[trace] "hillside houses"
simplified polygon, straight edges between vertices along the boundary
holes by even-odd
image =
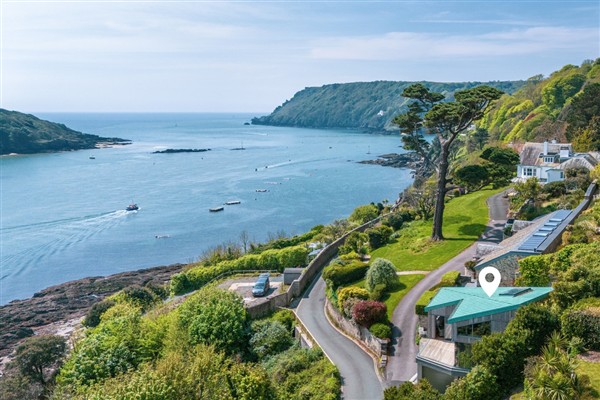
[[[571,143],[559,143],[554,140],[550,142],[546,141],[542,143],[528,142],[524,144],[520,151],[520,162],[517,167],[517,176],[514,181],[522,181],[534,177],[538,179],[541,183],[546,183],[565,180],[565,170],[572,168],[585,168],[589,170],[593,169],[598,163],[597,154],[585,153],[575,153]]]

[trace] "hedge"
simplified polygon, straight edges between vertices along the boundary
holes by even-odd
[[[424,308],[428,305],[431,300],[437,293],[438,289],[434,290],[429,290],[424,292],[417,302],[415,306],[415,313],[418,315],[427,315],[427,312],[424,311]]]
[[[279,250],[275,249],[267,250],[260,254],[252,254],[246,255],[234,260],[223,261],[213,266],[202,266],[196,267],[175,275],[171,279],[171,293],[177,295],[198,289],[217,277],[221,274],[234,271],[251,270],[276,270],[282,273],[285,268],[295,267],[306,264],[308,250],[302,246],[296,246]]]
[[[583,341],[583,345],[586,349],[600,351],[600,299],[596,298],[589,298],[580,301],[575,304],[569,309],[565,311],[561,318],[562,332],[567,338],[578,337]]]
[[[369,266],[359,261],[345,265],[337,264],[333,264],[323,269],[323,278],[331,282],[334,288],[357,281],[364,278],[364,277]]]
[[[357,298],[363,300],[369,299],[369,292],[365,289],[352,286],[348,286],[350,287],[345,287],[338,290],[337,297],[341,307],[347,298]]]

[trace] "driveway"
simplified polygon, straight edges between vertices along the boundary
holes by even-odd
[[[368,355],[361,348],[330,325],[325,315],[324,307],[325,303],[325,281],[318,275],[304,295],[297,308],[296,312],[299,318],[330,360],[335,364],[339,371],[342,379],[342,398],[346,400],[356,399],[361,400],[374,400],[383,398],[383,388],[376,374],[373,359]]]
[[[443,274],[452,271],[464,272],[464,263],[472,259],[478,243],[499,243],[502,239],[503,229],[508,209],[508,201],[502,197],[504,192],[490,197],[487,201],[490,219],[484,232],[478,241],[436,270],[431,272],[406,294],[395,310],[392,316],[393,331],[392,348],[386,370],[386,381],[389,386],[397,385],[403,382],[411,380],[417,373],[416,356],[418,350],[415,340],[418,318],[415,312],[415,304],[424,292],[439,282]]]

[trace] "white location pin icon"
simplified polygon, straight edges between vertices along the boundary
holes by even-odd
[[[493,295],[499,286],[501,279],[501,275],[498,269],[489,266],[482,269],[479,274],[478,279],[480,285],[487,295],[490,297]],[[492,282],[488,282],[485,277],[490,274],[492,274],[494,278]]]

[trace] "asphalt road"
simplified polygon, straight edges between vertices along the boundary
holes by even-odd
[[[502,233],[508,209],[508,202],[500,193],[491,197],[487,201],[490,219],[484,233],[478,241],[461,253],[443,265],[438,269],[428,274],[404,297],[395,310],[392,316],[393,332],[392,347],[386,370],[386,379],[388,386],[397,385],[405,381],[411,380],[417,372],[417,367],[415,359],[418,350],[415,340],[418,318],[415,314],[415,307],[416,303],[423,293],[431,287],[439,282],[443,274],[450,271],[464,272],[464,263],[473,258],[478,243],[492,242],[497,243],[502,240]]]
[[[346,400],[375,400],[383,398],[383,387],[376,374],[373,359],[352,341],[341,334],[329,324],[324,312],[325,298],[325,282],[319,275],[305,293],[296,310],[297,315],[330,360],[335,364],[339,371],[342,379],[342,398]]]

